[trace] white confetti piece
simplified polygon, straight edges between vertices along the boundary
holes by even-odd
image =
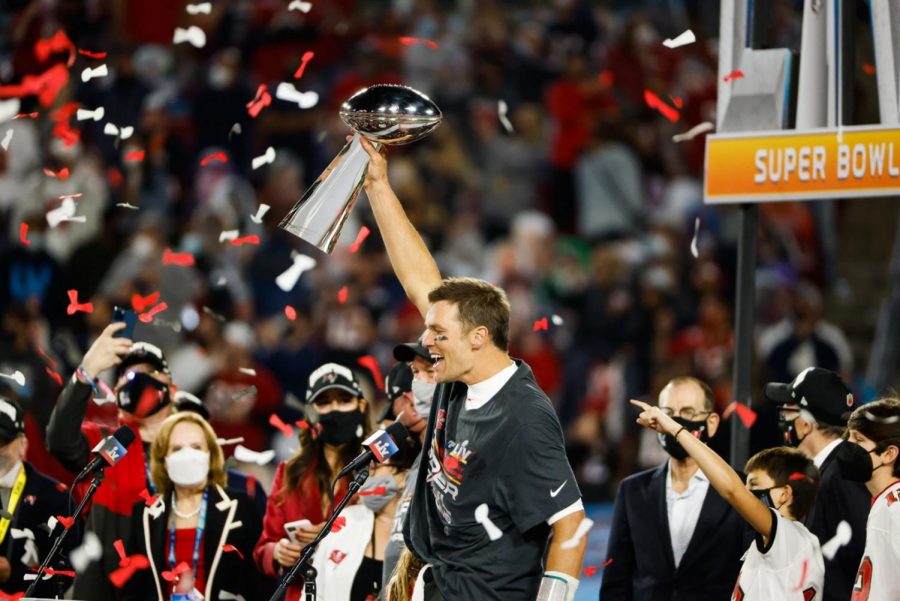
[[[491,521],[489,517],[489,506],[485,503],[483,503],[477,507],[474,514],[475,520],[484,527],[491,541],[495,541],[499,539],[503,536],[503,531]]]
[[[675,48],[691,44],[696,42],[696,37],[692,30],[688,29],[673,39],[666,39],[662,44],[668,48]]]
[[[514,129],[512,125],[507,116],[508,111],[508,107],[506,102],[502,99],[498,101],[498,116],[501,123],[506,130],[510,134],[514,134]]]
[[[84,69],[81,74],[81,78],[84,83],[86,83],[95,78],[108,76],[108,68],[106,64],[102,64],[97,67],[93,68],[88,67]]]
[[[70,553],[70,561],[77,574],[86,569],[88,565],[98,560],[102,557],[102,545],[100,540],[96,533],[89,531],[85,535],[81,545]]]
[[[7,100],[0,100],[0,123],[6,122],[16,116],[20,112],[21,102],[19,98],[14,98]]]
[[[83,109],[79,108],[76,113],[76,117],[77,121],[92,120],[98,122],[104,118],[105,110],[102,106],[93,110]]]
[[[698,258],[699,253],[698,250],[698,242],[700,227],[700,218],[696,216],[695,220],[695,224],[694,233],[690,245],[690,250],[692,255],[695,259]]]
[[[51,515],[48,520],[47,524],[51,532],[53,531],[58,522],[58,521],[55,516]]]
[[[264,216],[270,208],[270,206],[266,204],[262,203],[258,208],[257,213],[249,218],[255,223],[261,224]]]
[[[205,3],[194,4],[190,4],[186,5],[186,11],[189,15],[206,14],[211,14],[212,6],[211,2],[203,2]]]
[[[672,140],[676,143],[692,140],[699,135],[714,130],[714,125],[710,122],[703,122],[684,132],[679,134],[673,135]]]
[[[104,125],[104,134],[116,136],[123,140],[130,138],[134,132],[134,128],[131,126],[119,127],[112,123],[109,122]]]
[[[584,518],[579,524],[575,532],[571,538],[561,544],[560,549],[572,549],[578,546],[581,540],[590,530],[593,525],[593,521],[588,518]]]
[[[834,537],[821,546],[821,550],[824,557],[831,561],[840,548],[850,542],[852,535],[852,529],[847,521],[841,521],[838,525]]]
[[[173,38],[173,44],[177,44],[187,42],[196,48],[203,48],[206,44],[206,33],[199,27],[195,26],[191,26],[187,28],[176,27]]]
[[[308,13],[311,9],[313,5],[309,2],[305,2],[300,0],[294,0],[289,4],[288,9],[290,11],[295,10],[299,10],[304,13]]]
[[[240,135],[242,132],[242,128],[240,123],[235,123],[229,132],[229,140],[232,135]]]
[[[556,326],[561,326],[564,322],[563,318],[557,314],[553,314],[551,318],[552,323]]]
[[[10,144],[14,134],[14,130],[9,128],[0,143],[4,151],[8,150]]]
[[[220,590],[218,597],[220,601],[245,601],[245,599],[242,595],[229,592],[225,590]]]
[[[252,168],[255,170],[267,164],[271,164],[275,160],[276,156],[275,150],[273,147],[269,146],[264,154],[259,156],[252,159]]]
[[[239,444],[244,442],[244,437],[234,437],[236,438],[224,439],[217,439],[217,443],[219,446],[223,446],[235,444]]]
[[[288,82],[280,82],[276,90],[276,98],[289,102],[297,103],[301,109],[308,109],[317,105],[319,100],[319,96],[315,91],[303,92],[298,91],[292,83]]]
[[[237,461],[245,463],[254,463],[261,466],[267,464],[273,460],[275,456],[275,450],[268,450],[261,452],[257,452],[247,448],[240,444],[236,446],[233,455]]]
[[[117,203],[116,206],[119,207],[125,208],[127,209],[138,210],[139,207],[138,207],[126,202],[122,202],[124,203]]]
[[[217,287],[221,287],[226,285],[228,280],[227,280],[226,276],[220,276],[217,280],[215,284]]]
[[[293,257],[293,264],[286,270],[277,277],[275,281],[279,288],[286,292],[290,291],[294,288],[302,273],[312,268],[316,265],[316,260],[305,255],[298,254]]]
[[[61,205],[57,208],[47,212],[45,216],[48,224],[51,229],[56,228],[61,223],[70,219],[75,216],[76,208],[75,201],[70,197],[63,198],[63,200]]]
[[[248,368],[242,367],[238,369],[241,373],[254,377],[256,376],[256,370],[252,368]]]
[[[231,230],[223,230],[220,234],[218,239],[220,243],[233,240],[239,237],[239,230],[235,229]]]
[[[20,386],[24,386],[26,381],[24,374],[19,370],[17,370],[11,374],[6,374],[0,373],[0,377],[10,379]]]

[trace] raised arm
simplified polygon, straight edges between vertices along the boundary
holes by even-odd
[[[697,463],[717,492],[767,541],[772,531],[773,517],[771,511],[755,496],[747,489],[737,473],[732,469],[730,465],[706,445],[658,408],[636,400],[630,402],[643,410],[637,421],[641,425],[665,434],[673,435],[684,449]]]
[[[387,176],[387,162],[385,156],[374,148],[366,139],[361,137],[361,145],[369,155],[370,161],[364,186],[371,205],[392,266],[408,297],[424,317],[428,310],[429,304],[427,297],[430,291],[439,286],[442,278],[437,265],[419,234],[409,220],[398,198],[390,186]]]

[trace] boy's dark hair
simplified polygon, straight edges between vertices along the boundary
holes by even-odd
[[[859,407],[851,414],[848,423],[848,430],[855,430],[876,443],[874,451],[878,453],[882,452],[889,446],[896,446],[900,450],[900,399],[893,397],[886,397]],[[894,477],[900,477],[900,460],[894,462],[892,473]]]
[[[813,505],[820,481],[820,474],[818,469],[810,459],[797,449],[782,446],[762,450],[750,458],[745,466],[745,474],[758,470],[765,472],[774,482],[774,486],[779,487],[787,485],[791,487],[793,495],[793,501],[790,507],[791,514],[796,520],[801,520],[806,516]]]

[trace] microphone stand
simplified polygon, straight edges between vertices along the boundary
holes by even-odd
[[[338,504],[313,541],[304,548],[299,558],[281,580],[277,589],[268,601],[278,601],[285,592],[287,588],[301,572],[304,579],[304,591],[305,601],[316,601],[316,582],[317,570],[309,561],[320,543],[330,532],[335,520],[350,500],[358,491],[369,476],[369,467],[362,467],[357,472],[348,486],[348,492]]]
[[[64,527],[62,531],[56,538],[50,551],[44,559],[36,574],[36,578],[27,589],[24,596],[30,598],[33,594],[35,589],[53,560],[60,550],[63,541],[71,528]],[[103,481],[105,475],[104,470],[100,470],[94,476],[89,488],[77,507],[72,517],[76,523],[84,508]],[[75,527],[74,521],[72,527]]]

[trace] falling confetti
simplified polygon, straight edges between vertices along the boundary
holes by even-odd
[[[230,245],[238,246],[246,244],[255,245],[260,245],[260,238],[256,235],[247,235],[247,236],[236,238],[230,241]]]
[[[710,122],[702,122],[685,132],[673,135],[672,140],[676,143],[693,140],[697,136],[713,130],[715,126]]]
[[[193,266],[195,264],[195,260],[192,254],[186,252],[180,253],[176,253],[167,248],[164,250],[163,257],[163,265]]]
[[[157,495],[153,495],[145,488],[138,494],[144,501],[146,506],[151,506],[157,503],[158,499]]]
[[[158,302],[161,293],[157,291],[146,296],[142,296],[136,293],[131,296],[131,301],[132,307],[136,312],[141,313],[151,306]]]
[[[81,74],[81,78],[82,82],[87,83],[92,79],[108,76],[109,72],[106,63],[99,66],[92,68],[89,67],[84,69]]]
[[[312,7],[312,3],[299,0],[294,0],[289,4],[288,9],[289,11],[298,10],[304,13],[308,13]]]
[[[64,385],[61,375],[56,372],[49,367],[46,367],[45,370],[48,375],[60,386]]]
[[[563,318],[561,316],[554,314],[551,318],[553,325],[557,326],[561,326],[564,322]]]
[[[735,70],[728,74],[723,77],[723,81],[727,83],[728,82],[744,78],[744,73],[740,70]]]
[[[119,207],[134,210],[138,210],[139,207],[129,204],[131,203],[124,202],[122,203],[117,203],[116,206]]]
[[[682,109],[683,107],[683,100],[679,97],[674,97],[670,95],[669,98],[672,102],[678,109]]]
[[[68,52],[69,54],[67,65],[71,66],[74,61],[75,55],[75,46],[63,30],[59,30],[50,38],[38,40],[34,46],[34,52],[36,57],[41,62],[45,62],[54,54],[60,52]]]
[[[298,91],[292,83],[286,82],[281,82],[276,89],[276,97],[287,102],[296,103],[302,109],[310,109],[317,105],[319,100],[319,95],[315,91],[303,92]]]
[[[275,281],[277,286],[286,293],[294,288],[302,273],[316,266],[316,260],[305,255],[297,254],[293,257],[293,264],[286,270],[276,277]]]
[[[738,417],[747,429],[751,428],[757,418],[757,413],[745,404],[734,401],[727,406],[723,412],[723,418],[728,419],[732,413],[737,413]]]
[[[274,413],[270,415],[268,422],[270,425],[280,430],[284,436],[290,438],[293,433],[293,428],[289,424],[285,424],[277,414]]]
[[[72,289],[68,291],[68,296],[70,300],[70,303],[67,308],[67,315],[73,315],[79,311],[87,313],[93,313],[93,306],[92,302],[82,303],[78,303],[78,290]]]
[[[77,121],[94,120],[92,121],[99,122],[105,117],[105,110],[102,106],[93,110],[83,109],[81,108],[77,109],[76,118]]]
[[[104,127],[103,134],[115,136],[122,140],[126,140],[132,136],[134,132],[134,127],[132,126],[119,127],[112,123],[107,122]]]
[[[200,163],[200,167],[206,167],[210,163],[214,161],[218,161],[227,163],[228,159],[227,155],[223,152],[217,152],[206,156],[202,159]]]
[[[57,179],[64,180],[68,179],[70,175],[69,168],[63,168],[56,172],[46,168],[42,172],[49,177]]]
[[[343,529],[347,525],[347,521],[345,516],[339,516],[334,522],[332,526],[331,532],[336,533]]]
[[[97,60],[106,58],[108,54],[107,52],[94,52],[83,49],[78,49],[78,53],[91,59],[97,59]]]
[[[217,439],[217,444],[223,446],[242,443],[245,441],[244,437],[234,437],[236,438],[222,439]]]
[[[102,544],[96,533],[89,531],[84,536],[82,544],[70,552],[70,561],[75,570],[80,572],[84,570],[92,563],[98,560],[102,557]]]
[[[346,302],[348,295],[348,286],[344,286],[339,290],[338,294],[337,299],[338,297],[338,302],[342,304]]]
[[[226,544],[222,546],[223,552],[233,552],[237,554],[242,561],[244,557],[238,548],[231,544]],[[226,598],[220,592],[220,599]],[[222,591],[223,594],[226,591]],[[235,598],[237,597],[232,597]]]
[[[575,548],[579,545],[581,540],[590,530],[594,522],[588,518],[583,518],[577,527],[575,532],[571,538],[561,544],[561,549],[571,549]]]
[[[377,486],[372,489],[358,492],[358,496],[382,496],[386,494],[387,490],[385,486]]]
[[[671,49],[691,44],[697,41],[695,35],[690,29],[688,29],[674,38],[675,39],[667,39],[662,42],[664,46]]]
[[[660,99],[656,94],[646,88],[644,91],[644,100],[648,107],[655,109],[667,119],[672,122],[676,122],[680,119],[680,115],[678,111]]]
[[[240,231],[237,229],[233,229],[231,230],[223,230],[219,235],[218,241],[221,243],[226,241],[230,241],[234,240],[239,237]]]
[[[872,76],[876,74],[876,68],[874,65],[867,63],[862,64],[862,69],[866,75]]]
[[[10,144],[14,134],[15,133],[13,129],[8,129],[5,134],[3,138],[0,142],[0,147],[2,147],[4,151],[8,150]]]
[[[545,331],[548,330],[548,321],[547,317],[544,317],[535,321],[533,325],[533,332],[541,331],[541,330]]]
[[[28,229],[29,227],[27,223],[21,223],[19,228],[20,236],[20,241],[24,246],[28,246],[32,243],[27,239]]]
[[[271,105],[272,99],[271,95],[268,91],[268,88],[266,84],[260,84],[255,95],[254,99],[247,103],[248,114],[253,118],[257,117],[264,107]]]
[[[474,513],[474,518],[486,531],[491,541],[495,541],[503,537],[503,532],[489,519],[489,506],[485,503],[481,503],[476,509]]]
[[[186,5],[186,11],[189,15],[206,14],[211,14],[212,6],[211,2],[203,2],[205,3],[194,4],[190,4]]]
[[[0,377],[12,380],[19,386],[24,386],[26,381],[24,374],[19,370],[15,370],[12,374],[8,374],[0,373]]]
[[[301,62],[297,70],[295,71],[294,76],[295,79],[300,79],[303,75],[308,63],[314,58],[314,52],[310,51],[305,51],[301,58]]]
[[[508,111],[508,107],[506,102],[502,99],[498,101],[498,117],[500,122],[509,135],[514,133],[514,128],[507,115]]]
[[[230,130],[228,136],[229,142],[230,140],[232,135],[240,135],[242,132],[242,128],[240,123],[235,123]]]
[[[71,528],[74,523],[74,518],[66,516],[57,515],[55,517],[56,521],[60,524],[67,530]]]
[[[802,569],[799,583],[795,587],[793,590],[796,592],[800,591],[803,587],[805,583],[808,570],[808,561],[804,560],[802,564]]]
[[[177,44],[187,42],[196,48],[203,48],[206,44],[206,33],[199,27],[195,26],[191,26],[187,28],[176,27],[173,37],[173,44]]]
[[[379,391],[384,391],[384,380],[378,364],[375,358],[371,355],[366,355],[357,359],[358,364],[368,369],[373,376],[375,384]]]
[[[367,238],[370,233],[370,229],[366,226],[362,226],[358,234],[356,239],[349,249],[351,253],[356,253],[359,249],[364,240]]]
[[[256,157],[252,159],[252,169],[255,170],[267,164],[270,164],[275,161],[276,155],[275,149],[271,146],[269,146],[264,154]]]
[[[153,317],[157,314],[169,308],[166,302],[162,302],[145,312],[138,315],[138,319],[143,323],[149,323],[153,321]]]
[[[253,463],[261,466],[270,463],[275,457],[275,450],[268,450],[260,452],[254,451],[239,444],[234,450],[233,456],[237,461],[245,463]]]
[[[7,100],[0,100],[0,124],[14,118],[19,113],[21,106],[21,101],[17,98],[11,98]]]
[[[135,151],[131,151],[126,154],[124,158],[124,162],[142,162],[145,157],[145,150],[137,150]]]
[[[296,310],[291,305],[286,305],[284,309],[284,313],[287,319],[292,321],[296,320],[297,314]]]
[[[422,44],[427,46],[430,48],[435,49],[439,46],[437,43],[431,40],[421,38],[411,37],[400,37],[399,40],[402,45],[410,46],[418,44]]]
[[[255,369],[251,368],[240,367],[238,372],[248,375],[252,377],[256,377],[257,373]]]
[[[837,526],[835,536],[821,546],[821,550],[824,557],[830,561],[833,559],[839,549],[850,542],[852,535],[852,529],[847,521],[841,521]]]
[[[162,578],[168,582],[173,583],[178,582],[181,575],[191,570],[190,566],[187,562],[183,561],[178,563],[174,569],[162,571],[161,574]]]
[[[690,251],[692,255],[695,259],[699,256],[698,246],[698,242],[700,227],[700,218],[696,216],[695,220],[695,224],[694,233],[690,245]]]
[[[264,216],[270,208],[270,205],[261,203],[258,208],[256,214],[251,216],[250,218],[254,223],[261,224]]]

